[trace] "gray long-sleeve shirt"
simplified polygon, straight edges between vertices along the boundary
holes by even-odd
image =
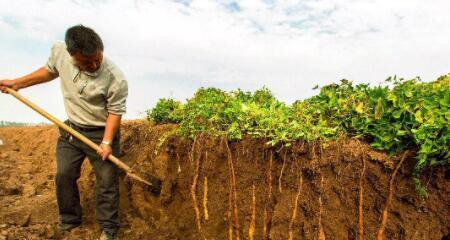
[[[50,72],[59,76],[61,80],[61,87],[64,99],[65,110],[70,120],[77,125],[86,126],[105,126],[108,113],[119,115],[123,115],[126,111],[126,100],[128,93],[128,86],[124,76],[120,69],[110,60],[104,57],[100,67],[96,72],[92,73],[80,71],[67,51],[65,43],[61,42],[56,42],[52,48],[51,54],[46,65],[46,67]]]

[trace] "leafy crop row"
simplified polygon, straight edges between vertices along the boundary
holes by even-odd
[[[289,147],[293,141],[299,140],[314,141],[325,141],[334,139],[343,134],[365,138],[373,148],[394,153],[411,146],[418,148],[416,173],[420,172],[424,167],[450,163],[449,147],[450,143],[450,74],[431,82],[421,82],[419,78],[409,80],[399,79],[395,77],[387,78],[385,86],[372,87],[366,84],[353,85],[350,81],[342,80],[340,84],[332,84],[321,88],[319,94],[304,100],[299,100],[290,105],[278,101],[266,87],[252,93],[239,90],[228,92],[215,88],[201,88],[185,103],[170,99],[160,99],[155,108],[148,111],[148,119],[157,124],[164,123],[179,123],[178,133],[185,136],[193,137],[202,132],[216,135],[227,136],[229,140],[239,140],[245,135],[257,138],[268,139],[268,144]]]

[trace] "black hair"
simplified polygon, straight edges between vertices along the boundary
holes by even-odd
[[[104,51],[103,43],[99,35],[95,31],[88,27],[81,25],[75,25],[67,30],[65,36],[65,42],[67,46],[67,51],[72,55],[76,53],[79,53],[83,55],[90,56],[94,55],[98,50]]]

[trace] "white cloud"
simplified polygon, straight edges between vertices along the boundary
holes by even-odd
[[[323,85],[344,78],[351,79],[357,82],[380,82],[388,76],[395,74],[406,77],[422,76],[426,80],[431,80],[442,74],[449,72],[450,48],[448,41],[450,37],[450,15],[446,12],[450,7],[450,1],[436,0],[432,3],[419,0],[401,0],[397,1],[377,0],[336,0],[306,1],[282,0],[238,1],[184,0],[86,1],[50,0],[32,1],[20,0],[12,1],[0,0],[0,42],[11,45],[0,57],[0,77],[13,77],[26,73],[45,61],[47,56],[42,53],[21,50],[20,42],[49,46],[57,39],[62,39],[65,29],[71,25],[82,23],[95,29],[103,37],[106,47],[106,54],[118,64],[129,78],[130,92],[128,117],[132,118],[154,104],[158,98],[171,95],[182,98],[189,97],[199,86],[218,86],[228,89],[240,87],[251,90],[265,85],[272,89],[279,98],[289,102],[312,94],[311,87],[317,84]],[[10,109],[4,109],[2,105],[18,105],[6,96],[0,96],[0,119],[28,120],[39,121],[35,116],[31,117],[23,110],[22,116],[12,115]],[[50,94],[40,92],[41,88],[31,88],[28,92],[62,118],[64,114],[60,100],[44,101]],[[47,87],[54,92],[58,92],[57,83]],[[236,5],[232,11],[228,8],[234,1]]]

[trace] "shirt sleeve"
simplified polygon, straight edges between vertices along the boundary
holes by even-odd
[[[51,73],[57,76],[59,76],[59,73],[57,67],[57,62],[59,51],[59,46],[58,44],[54,44],[51,50],[51,52],[46,65],[46,69]]]
[[[108,91],[107,96],[107,102],[106,106],[108,112],[117,115],[122,115],[126,113],[126,101],[128,94],[128,85],[126,80],[122,79],[114,79],[111,84]]]

